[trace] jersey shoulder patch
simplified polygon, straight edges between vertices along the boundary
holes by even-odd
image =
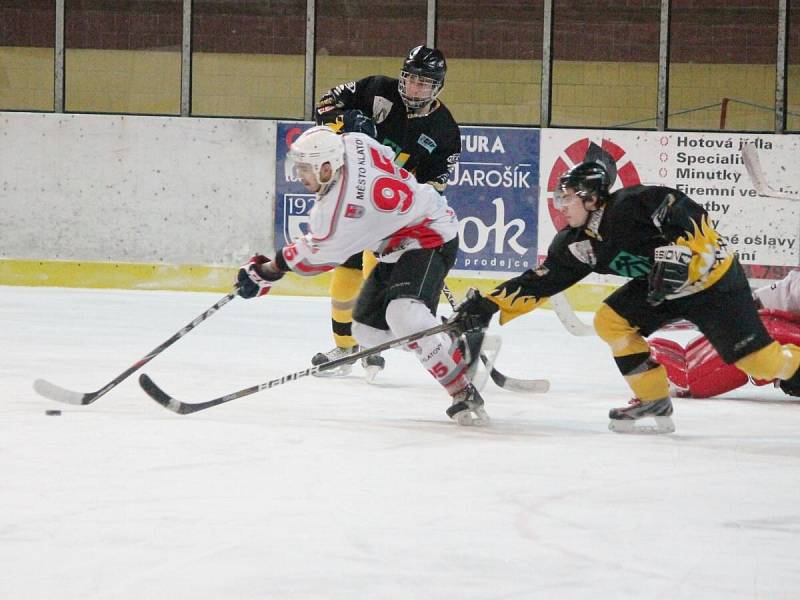
[[[430,153],[433,153],[437,146],[436,142],[430,137],[422,132],[416,142]]]
[[[374,122],[377,124],[384,122],[389,115],[393,107],[393,102],[389,99],[385,97],[376,95],[373,100],[372,117]]]

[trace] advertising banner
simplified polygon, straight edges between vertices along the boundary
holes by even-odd
[[[445,194],[449,204],[456,212],[460,220],[461,248],[454,268],[460,275],[499,278],[506,274],[516,274],[536,265],[537,253],[537,225],[539,163],[538,159],[539,129],[529,129],[493,127],[461,127],[462,147],[460,162],[451,175]],[[313,206],[314,194],[308,194],[299,182],[287,180],[284,171],[285,154],[292,140],[309,127],[311,123],[279,122],[277,128],[276,163],[275,244],[278,248],[306,231],[309,212]]]
[[[752,278],[777,279],[800,263],[800,201],[758,196],[746,171],[741,152],[741,145],[748,142],[756,147],[768,181],[773,188],[796,193],[800,182],[800,163],[797,159],[799,147],[798,137],[763,134],[746,134],[581,130],[546,129],[542,131],[541,158],[541,190],[539,220],[539,254],[544,255],[557,230],[564,225],[563,217],[553,208],[552,197],[558,176],[570,167],[582,161],[600,158],[616,166],[616,179],[611,190],[636,184],[663,185],[678,189],[705,208],[714,227],[727,238],[730,250],[736,252]]]

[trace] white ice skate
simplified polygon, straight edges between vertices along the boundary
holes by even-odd
[[[675,427],[671,417],[673,410],[671,399],[667,397],[658,400],[643,402],[637,398],[630,400],[628,407],[616,408],[609,410],[609,430],[619,433],[631,433],[658,434],[671,433],[675,431]],[[655,425],[648,425],[640,424],[639,419],[653,417]]]
[[[311,362],[313,366],[319,366],[329,362],[343,358],[351,354],[359,352],[359,346],[357,345],[351,348],[346,348],[336,347],[327,352],[319,352],[312,358]],[[341,365],[335,368],[314,373],[318,377],[343,377],[347,375],[351,372],[355,360]]]

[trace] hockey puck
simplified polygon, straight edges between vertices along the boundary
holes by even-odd
[[[59,416],[63,413],[62,412],[61,410],[47,410],[46,409],[45,414],[49,416]]]

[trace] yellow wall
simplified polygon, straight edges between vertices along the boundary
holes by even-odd
[[[640,128],[654,127],[657,101],[657,77],[658,65],[654,63],[630,63],[554,61],[553,70],[552,120],[554,126],[608,127],[619,126],[636,121],[645,121],[634,126]]]
[[[54,103],[54,50],[46,48],[32,48],[0,47],[0,109],[15,110],[31,110],[52,111]]]
[[[180,113],[180,54],[176,52],[67,50],[66,104],[69,111],[169,114]],[[275,118],[303,118],[304,56],[194,53],[193,58],[193,115]],[[562,126],[610,127],[633,123],[635,127],[652,128],[655,124],[657,65],[653,63],[628,63],[555,61],[553,72],[553,125]],[[539,119],[540,61],[451,59],[443,99],[460,123],[538,124]],[[767,107],[774,105],[774,67],[767,65],[673,64],[670,71],[670,129],[718,129],[721,103],[724,96]],[[53,110],[53,58],[51,49],[0,47],[0,109]],[[336,84],[376,73],[397,76],[402,61],[396,57],[334,57],[318,55],[315,97]],[[773,130],[774,113],[733,102],[728,106],[727,130]],[[789,101],[800,102],[800,65],[789,67]],[[800,128],[800,117],[789,117],[790,128]],[[790,106],[790,111],[800,112],[800,106]]]
[[[81,50],[67,50],[65,56],[65,100],[66,110],[76,112],[101,112],[180,115],[180,90],[181,56],[179,52],[100,50],[85,49]]]

